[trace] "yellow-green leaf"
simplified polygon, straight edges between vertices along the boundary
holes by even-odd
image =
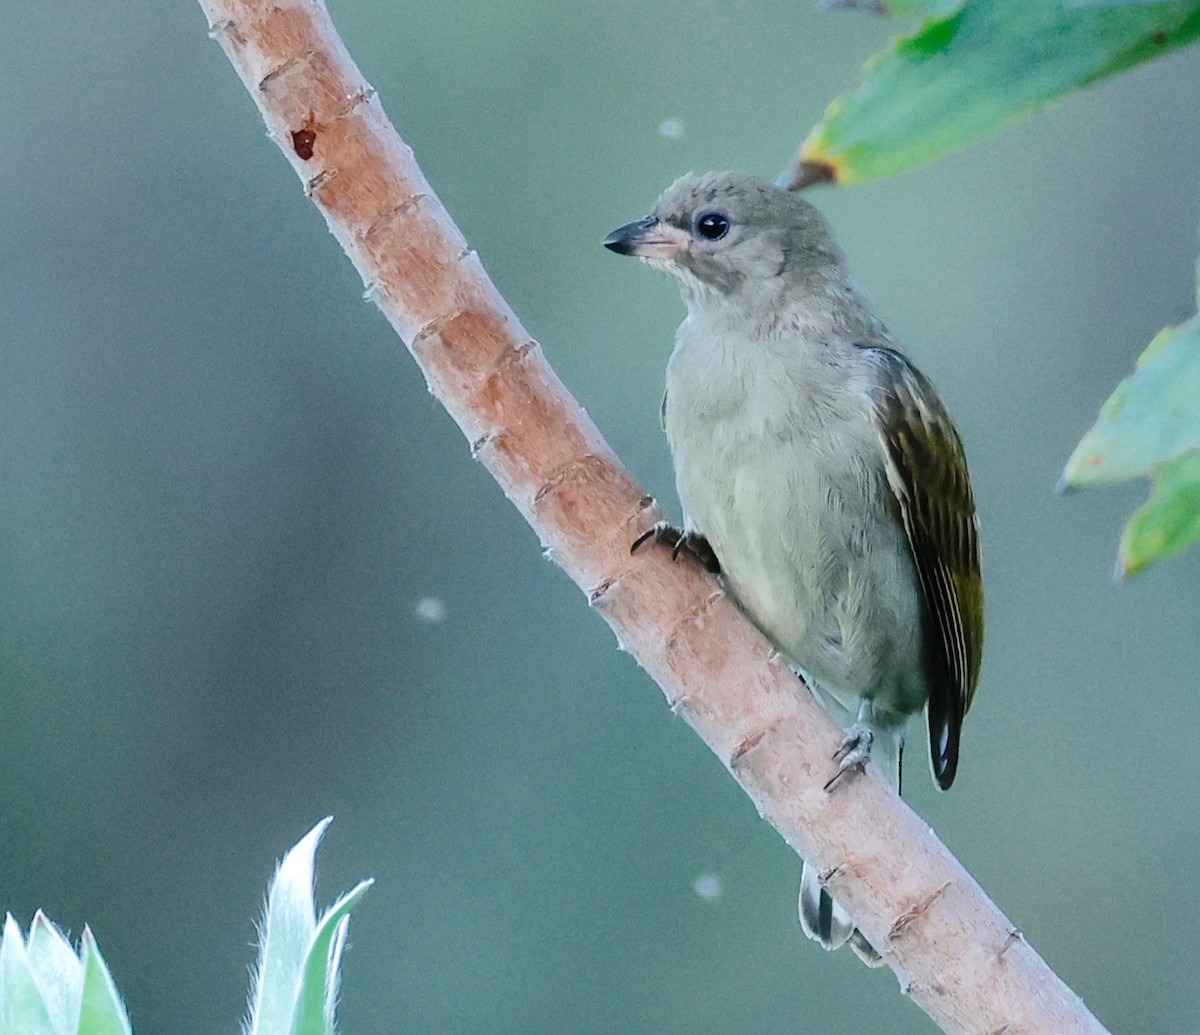
[[[1121,480],[1147,473],[1200,447],[1200,315],[1180,326],[1166,329],[1156,336],[1139,359],[1134,373],[1119,384],[1102,408],[1096,422],[1081,441],[1067,463],[1063,476],[1063,487],[1075,487]]]
[[[1154,475],[1152,492],[1144,505],[1133,515],[1125,529],[1120,542],[1118,573],[1123,576],[1135,574],[1153,562],[1173,554],[1200,539],[1200,449],[1162,466]]]
[[[834,100],[804,143],[787,179],[793,189],[828,180],[845,186],[878,179],[927,164],[1015,122],[1069,92],[1200,38],[1200,0],[1175,0],[1158,3],[1085,4],[1074,0],[968,0],[955,14],[931,17],[912,35],[900,39],[867,62],[861,87]],[[895,7],[939,14],[943,6],[933,0],[898,0]]]
[[[78,1028],[78,1035],[131,1035],[131,1027],[119,994],[90,929],[86,925],[82,935],[81,956],[84,974]]]

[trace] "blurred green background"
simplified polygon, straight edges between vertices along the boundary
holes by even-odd
[[[367,874],[378,880],[353,919],[342,1012],[345,1032],[932,1032],[932,1024],[898,994],[894,978],[805,942],[794,916],[799,864],[584,603],[469,452],[311,207],[191,0],[8,5],[0,77],[0,649],[0,904],[26,924],[38,906],[76,933],[92,924],[140,1033],[236,1031],[261,897],[275,858],[325,813],[338,817],[321,857],[323,902]],[[954,792],[937,796],[910,750],[908,797],[1059,972],[1115,1031],[1195,1032],[1200,1000],[1198,643],[1200,552],[1192,551],[1119,588],[1110,583],[1117,536],[1140,485],[1058,499],[1051,490],[1074,443],[1151,335],[1192,313],[1200,174],[1200,51],[1192,49],[1115,79],[932,169],[848,193],[817,192],[876,307],[943,393],[966,440],[984,524],[989,621],[983,678]],[[868,16],[791,3],[480,0],[459,4],[341,0],[332,10],[349,47],[503,292],[633,471],[674,508],[669,459],[657,422],[662,373],[681,308],[674,286],[600,249],[606,231],[644,213],[662,187],[685,170],[734,167],[774,177],[822,110],[894,28]]]

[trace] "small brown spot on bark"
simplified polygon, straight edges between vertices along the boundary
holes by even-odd
[[[619,580],[619,576],[615,576],[604,579],[599,585],[587,592],[589,606],[594,606],[601,601],[604,597]]]
[[[754,749],[762,740],[766,735],[767,731],[763,730],[744,738],[734,751],[729,762],[731,767],[736,767],[744,757],[748,753]]]
[[[932,905],[950,886],[950,882],[946,882],[924,899],[896,918],[888,932],[887,939],[889,943],[901,937],[909,925],[918,920],[923,918]]]
[[[307,128],[291,132],[292,140],[295,153],[303,160],[307,161],[313,157],[316,133]]]
[[[1023,940],[1023,936],[1019,930],[1011,929],[1008,933],[1003,947],[998,954],[998,957],[1003,957],[1006,952],[1016,944]]]

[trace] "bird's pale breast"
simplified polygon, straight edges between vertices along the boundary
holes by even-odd
[[[870,364],[857,365],[852,344],[839,351],[803,339],[775,341],[769,347],[714,333],[690,320],[682,327],[668,368],[665,419],[686,524],[707,536],[722,564],[728,586],[780,650],[850,708],[858,697],[874,698],[880,720],[898,722],[922,706],[928,694],[921,658],[920,598],[910,551],[888,483],[873,417]]]

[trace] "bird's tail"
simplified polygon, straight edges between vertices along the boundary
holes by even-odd
[[[856,953],[868,966],[880,966],[882,961],[881,957],[856,928],[853,919],[844,907],[830,896],[820,883],[818,870],[806,862],[803,867],[799,900],[800,919],[805,934],[829,950],[837,949],[849,942]],[[871,761],[881,772],[892,786],[899,792],[902,745],[902,735],[897,731],[887,731],[875,734],[871,750]]]

